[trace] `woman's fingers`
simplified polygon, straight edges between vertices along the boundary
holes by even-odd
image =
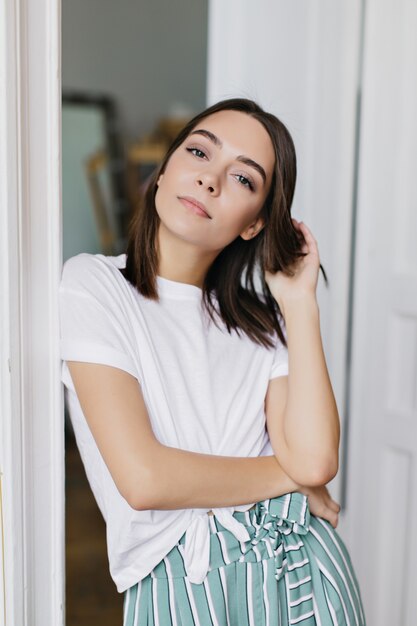
[[[325,517],[331,523],[334,528],[336,528],[338,523],[339,517],[340,506],[335,502],[333,500],[329,500],[327,505],[327,509]]]
[[[322,499],[322,509],[319,515],[323,518],[330,522],[333,527],[336,528],[338,524],[339,519],[340,505],[335,501],[331,497],[327,487],[323,486],[324,493]]]
[[[329,520],[333,527],[336,528],[338,524],[338,516],[339,515],[335,514],[331,517],[333,518]]]
[[[338,515],[340,511],[340,505],[336,501],[332,499],[328,490],[326,486],[327,499],[326,500],[326,505],[328,508],[328,519],[334,528],[336,528],[338,523]]]
[[[295,222],[296,227],[301,231],[308,246],[314,249],[318,249],[318,243],[312,232],[309,228],[303,221],[299,221],[294,218],[291,219]]]
[[[326,520],[330,522],[335,529],[338,523],[338,513],[329,507],[325,505],[319,515],[319,517],[321,517]]]
[[[313,249],[317,248],[317,242],[313,236],[309,228],[305,224],[304,222],[296,220],[295,218],[291,218],[295,226],[303,235],[305,243],[302,245],[301,252],[309,252],[310,248]]]
[[[332,508],[328,506],[327,505],[325,509],[321,517],[322,517],[330,522],[335,529],[338,523],[338,512],[336,511]]]
[[[320,517],[326,520],[335,528],[337,527],[339,519],[340,505],[335,501],[331,497],[327,487],[323,485],[324,486],[309,488],[303,488],[302,492],[308,496],[309,506],[311,513],[317,517]]]
[[[329,498],[328,503],[329,508],[338,513],[340,512],[340,505],[335,501],[331,498]]]

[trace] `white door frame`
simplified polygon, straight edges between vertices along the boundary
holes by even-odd
[[[0,291],[1,323],[0,327],[0,386],[1,432],[0,446],[1,512],[0,624],[4,626],[61,626],[65,623],[64,494],[64,408],[60,371],[57,291],[62,262],[61,183],[61,0],[4,0],[0,5]]]

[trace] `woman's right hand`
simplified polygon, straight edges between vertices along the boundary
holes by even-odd
[[[308,497],[308,504],[311,513],[317,517],[323,518],[329,521],[335,529],[338,523],[338,515],[340,511],[340,505],[335,501],[331,497],[327,487],[323,485],[324,486],[308,487],[302,487],[297,491],[299,491]]]

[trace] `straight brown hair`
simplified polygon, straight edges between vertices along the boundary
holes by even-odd
[[[157,280],[158,269],[157,236],[160,219],[155,207],[155,199],[158,177],[163,173],[172,154],[186,139],[189,134],[200,121],[212,114],[224,110],[236,110],[250,115],[262,124],[270,136],[275,151],[275,163],[270,189],[260,213],[265,219],[265,225],[255,237],[246,241],[239,236],[225,247],[217,256],[207,271],[202,288],[203,303],[214,323],[216,314],[223,322],[230,333],[233,328],[239,335],[242,331],[252,340],[266,347],[275,347],[270,337],[275,331],[283,344],[288,346],[279,321],[284,317],[264,278],[264,270],[274,273],[280,271],[287,275],[294,275],[292,267],[296,260],[305,254],[301,250],[304,240],[303,235],[294,227],[291,217],[291,208],[295,187],[297,170],[295,147],[289,131],[276,116],[265,111],[253,100],[242,98],[232,98],[217,102],[191,119],[179,133],[170,145],[164,158],[151,177],[145,193],[133,214],[128,231],[126,267],[120,270],[124,276],[145,297],[158,301]],[[261,293],[255,291],[254,278],[258,267],[260,271]],[[326,286],[328,281],[325,271],[320,263]]]

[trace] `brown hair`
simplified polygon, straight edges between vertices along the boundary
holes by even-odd
[[[121,272],[138,290],[144,297],[159,300],[156,277],[158,272],[157,236],[160,219],[155,207],[155,197],[159,175],[163,173],[172,154],[186,139],[189,134],[200,121],[211,114],[224,110],[236,110],[250,115],[262,124],[270,136],[275,151],[275,165],[269,192],[260,213],[265,218],[265,225],[254,238],[245,241],[239,236],[225,247],[214,260],[206,274],[203,285],[203,302],[211,318],[215,323],[214,312],[222,319],[229,333],[233,329],[243,331],[256,343],[269,347],[275,346],[268,335],[276,331],[281,341],[287,345],[278,317],[282,317],[281,311],[264,278],[264,271],[276,272],[281,271],[288,275],[294,275],[291,267],[298,258],[305,255],[301,250],[304,240],[302,234],[294,227],[290,213],[296,182],[296,152],[290,133],[282,122],[274,115],[265,111],[254,101],[242,98],[232,98],[217,102],[191,119],[172,142],[163,160],[151,177],[142,201],[135,212],[129,225],[126,266]],[[262,295],[255,290],[254,279],[257,264],[260,268]],[[326,285],[328,281],[325,271],[320,264]],[[213,300],[213,294],[217,297],[218,311]],[[243,272],[245,277],[242,285]]]

